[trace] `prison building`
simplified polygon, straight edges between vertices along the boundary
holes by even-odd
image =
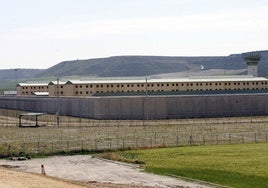
[[[192,77],[173,79],[155,79],[121,80],[91,80],[87,81],[73,80],[69,80],[65,82],[60,82],[52,81],[48,83],[19,83],[17,86],[17,94],[22,96],[33,95],[37,93],[47,92],[49,96],[75,96],[79,97],[100,96],[109,96],[132,95],[147,95],[169,94],[167,93],[176,94],[203,93],[228,93],[237,91],[242,92],[255,92],[259,91],[266,92],[268,88],[268,79],[262,77],[244,76],[226,76],[218,77],[212,76],[210,77]]]

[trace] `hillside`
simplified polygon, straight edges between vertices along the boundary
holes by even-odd
[[[36,75],[38,77],[58,77],[79,75],[80,76],[105,77],[115,77],[138,76],[146,76],[151,75],[168,73],[181,72],[188,70],[201,70],[200,67],[204,67],[205,70],[216,69],[235,70],[246,69],[246,65],[243,59],[242,54],[233,54],[228,56],[194,57],[177,57],[155,56],[118,56],[112,57],[83,60],[65,61],[58,64],[48,69],[47,69]],[[259,76],[268,76],[268,64],[265,62],[268,62],[268,51],[260,51],[262,58],[259,64]]]
[[[40,69],[4,69],[0,70],[0,81],[1,79],[0,86],[0,92],[1,94],[3,90],[7,90],[11,89],[11,90],[15,89],[15,87],[18,81],[19,81],[32,78],[33,76],[42,72],[44,70]]]
[[[82,60],[65,61],[47,69],[12,69],[0,70],[0,78],[2,81],[0,84],[0,89],[14,89],[17,82],[21,82],[27,80],[51,80],[57,77],[73,78],[90,77],[127,77],[131,76],[135,77],[142,76],[151,76],[159,78],[164,77],[166,78],[171,77],[178,77],[187,76],[189,71],[192,75],[211,75],[234,74],[246,74],[246,64],[243,59],[243,54],[234,54],[227,56],[218,56],[196,57],[179,57],[157,56],[117,56],[105,58],[101,58]],[[258,67],[259,76],[268,76],[268,51],[258,51],[262,56],[261,60]]]

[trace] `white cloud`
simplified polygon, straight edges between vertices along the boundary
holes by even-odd
[[[158,33],[181,32],[211,32],[215,31],[220,32],[254,32],[258,30],[268,31],[267,21],[268,15],[268,8],[264,7],[262,10],[254,11],[249,11],[233,13],[211,14],[205,14],[188,16],[166,17],[160,17],[132,19],[105,20],[103,21],[94,21],[82,23],[74,23],[66,25],[62,25],[43,27],[31,27],[19,28],[10,32],[6,35],[4,35],[5,39],[46,39],[87,39],[106,36],[117,35],[131,35],[147,33],[152,33],[152,35],[157,35]]]

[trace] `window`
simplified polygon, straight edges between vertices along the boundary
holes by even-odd
[[[120,85],[117,85],[117,87],[120,87]]]
[[[107,85],[107,88],[109,88],[109,85]]]
[[[82,85],[80,85],[80,88],[82,88]]]
[[[166,85],[169,86],[169,84]]]
[[[82,91],[80,91],[80,94],[82,94]]]
[[[86,94],[89,94],[88,90],[87,92],[86,90]]]
[[[63,86],[60,87],[63,88]]]
[[[100,85],[101,89],[103,86],[104,85]]]
[[[86,88],[88,88],[88,85],[86,85]]]
[[[61,94],[63,94],[63,91],[61,91]]]
[[[96,85],[97,89],[99,86],[100,85]]]
[[[75,93],[76,94],[78,94],[77,90]]]

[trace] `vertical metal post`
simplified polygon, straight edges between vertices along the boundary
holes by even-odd
[[[148,80],[146,76],[146,121],[148,121]]]
[[[57,125],[59,128],[59,78],[57,78],[57,88],[56,86],[57,91],[56,89],[57,95],[57,110],[56,115],[57,121]]]

